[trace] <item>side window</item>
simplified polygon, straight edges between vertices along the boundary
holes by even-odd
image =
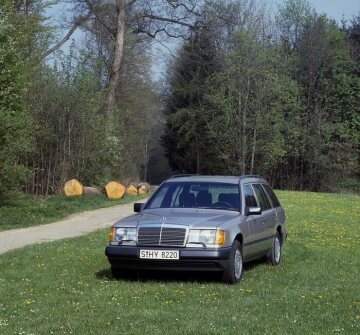
[[[245,205],[248,207],[258,207],[258,205],[252,188],[250,185],[246,185],[245,184],[244,189]]]
[[[269,200],[263,189],[260,184],[254,184],[253,186],[256,196],[260,203],[262,210],[266,210],[272,207]]]
[[[281,206],[279,201],[275,194],[269,185],[265,184],[262,184],[262,185],[269,197],[273,205],[273,207],[279,207]]]

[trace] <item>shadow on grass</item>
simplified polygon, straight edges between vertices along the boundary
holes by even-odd
[[[244,264],[244,269],[245,273],[243,274],[246,274],[246,272],[249,272],[256,269],[257,267],[261,265],[266,264],[266,260],[265,257],[263,257],[249,262]]]
[[[123,273],[121,275],[118,280],[137,282],[149,282],[153,281],[158,282],[178,282],[211,283],[221,283],[221,272],[198,272],[176,271],[163,271],[159,270],[155,271],[148,270],[140,271],[132,270],[128,270],[124,269]],[[99,271],[95,273],[95,278],[102,280],[117,280],[113,278],[111,273],[110,268]],[[263,259],[259,259],[245,264],[244,266],[245,276],[247,271],[252,271],[258,266],[265,263]]]
[[[127,281],[138,282],[153,282],[151,281],[160,282],[197,282],[218,283],[220,279],[220,273],[206,272],[196,272],[174,271],[163,271],[159,270],[155,271],[147,270],[142,271],[128,270],[124,269],[124,271],[121,275],[117,280]],[[109,280],[116,280],[112,277],[110,269],[104,269],[95,273],[95,277],[102,280],[106,279]]]

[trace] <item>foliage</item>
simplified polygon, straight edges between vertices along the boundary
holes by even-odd
[[[171,168],[180,172],[192,171],[199,173],[207,173],[211,171],[210,167],[212,160],[211,158],[213,154],[211,141],[206,131],[206,124],[202,114],[202,106],[205,90],[205,86],[206,78],[210,76],[219,65],[214,52],[213,53],[215,42],[204,30],[200,30],[195,32],[194,36],[184,45],[177,58],[172,65],[171,74],[168,79],[169,87],[165,100],[166,129],[162,140]]]
[[[21,21],[17,15],[11,10],[10,1],[0,7],[0,198],[8,192],[18,187],[25,182],[29,175],[29,171],[23,163],[26,156],[32,149],[32,124],[23,99],[27,87],[26,82],[26,68],[27,64],[24,60],[21,54],[21,49],[27,41],[29,37],[27,33],[21,25]]]
[[[211,77],[208,81],[208,90],[205,96],[206,100],[203,108],[209,130],[216,142],[220,159],[218,171],[227,174],[240,174],[257,172],[268,176],[282,164],[286,153],[285,148],[286,144],[283,135],[287,131],[284,122],[287,113],[294,113],[298,108],[296,101],[297,88],[294,82],[283,73],[283,69],[278,66],[279,58],[276,53],[276,49],[269,46],[264,48],[263,44],[257,42],[253,32],[249,31],[234,36],[233,47],[225,59],[226,70]]]
[[[116,114],[111,117],[105,114],[103,109],[106,89],[99,81],[98,71],[101,66],[99,59],[92,50],[78,52],[72,45],[70,55],[64,56],[62,52],[57,53],[54,67],[43,65],[34,78],[27,100],[34,118],[37,122],[37,134],[36,138],[38,150],[29,163],[34,174],[25,187],[28,192],[39,194],[52,194],[60,192],[65,181],[72,178],[80,179],[85,185],[97,185],[102,187],[108,180],[129,178],[139,180],[144,172],[155,142],[153,137],[158,138],[154,131],[158,121],[157,95],[150,82],[139,75],[140,69],[132,69],[137,65],[136,59],[140,57],[137,50],[130,61],[125,61],[126,69],[131,66],[131,71],[122,72],[124,87],[135,87],[131,90],[119,87],[117,94],[121,97]]]
[[[288,192],[276,192],[286,211],[289,236],[284,246],[281,266],[274,267],[261,262],[253,262],[245,266],[244,276],[239,285],[231,286],[217,282],[218,277],[207,274],[141,274],[137,276],[124,276],[123,280],[112,280],[109,265],[104,254],[104,248],[107,243],[108,231],[103,230],[77,238],[26,247],[0,256],[0,328],[3,335],[22,332],[38,334],[61,333],[85,334],[94,333],[118,334],[124,331],[128,334],[167,334],[170,328],[173,334],[231,334],[240,329],[244,334],[264,334],[268,333],[291,334],[325,334],[330,333],[359,334],[359,321],[358,270],[360,266],[359,229],[360,202],[358,196],[312,193]]]
[[[349,55],[344,34],[333,21],[315,14],[309,17],[304,27],[304,32],[300,39],[298,51],[299,57],[297,80],[302,90],[304,110],[302,121],[304,147],[301,158],[304,163],[301,173],[304,177],[301,183],[302,187],[315,190],[338,190],[336,181],[329,184],[329,180],[341,180],[355,177],[359,170],[359,147],[356,138],[359,133],[359,129],[356,125],[356,117],[359,113],[359,107],[357,102],[359,98],[359,80],[355,70],[355,65]]]
[[[124,65],[121,77],[121,84],[118,88],[117,99],[118,110],[115,116],[115,121],[118,125],[118,137],[123,149],[119,152],[121,158],[115,174],[120,178],[127,178],[149,180],[148,167],[149,160],[154,151],[159,145],[159,140],[162,129],[160,107],[160,98],[158,90],[150,78],[150,68],[151,60],[147,48],[150,46],[146,43],[139,43],[136,39],[134,35],[129,34],[128,41],[124,56]]]
[[[34,194],[53,194],[60,191],[65,180],[75,177],[86,184],[101,186],[110,179],[138,180],[144,179],[160,181],[173,171],[210,174],[232,174],[259,173],[279,188],[321,191],[358,191],[360,186],[360,110],[359,15],[342,27],[324,15],[319,15],[306,0],[287,0],[280,5],[275,13],[270,13],[264,2],[254,0],[218,1],[135,1],[16,1],[4,0],[0,7],[0,196],[12,189],[21,189]],[[166,86],[162,93],[151,77],[151,64],[157,61],[152,54],[154,37],[163,40],[165,36],[182,38],[175,56],[169,65]],[[53,3],[59,8],[64,3],[68,5],[64,24],[69,26],[69,34],[61,41],[59,29],[50,25],[47,16]],[[81,47],[74,42],[68,55],[52,52],[67,40],[76,27],[82,30]],[[43,55],[52,55],[44,62]]]
[[[166,112],[167,128],[165,135],[165,146],[170,165],[176,170],[189,173],[199,172],[214,174],[260,174],[279,188],[333,191],[340,192],[347,189],[358,191],[360,183],[359,110],[359,65],[356,54],[357,20],[353,21],[348,33],[325,15],[320,15],[304,0],[290,0],[280,5],[274,24],[264,10],[254,7],[250,9],[252,19],[257,25],[246,23],[240,25],[238,19],[241,15],[241,8],[222,2],[234,11],[228,15],[226,21],[220,22],[217,13],[207,12],[218,24],[216,37],[206,23],[202,40],[217,41],[206,48],[218,64],[208,75],[199,77],[195,69],[206,63],[203,57],[204,53],[201,48],[193,48],[189,54],[189,43],[184,44],[168,78],[169,82],[167,95],[169,99]],[[197,147],[202,156],[200,170],[194,163],[198,158]]]
[[[74,177],[78,178],[88,185],[100,185],[109,178],[106,172],[108,168],[117,163],[116,157],[113,153],[113,148],[117,145],[117,141],[104,132],[106,125],[104,116],[99,113],[103,100],[102,90],[99,90],[94,70],[87,68],[86,63],[87,55],[82,53],[78,56],[71,54],[67,56],[58,56],[59,61],[51,68],[43,66],[37,77],[33,78],[27,101],[31,109],[33,117],[37,122],[36,142],[38,150],[30,163],[33,170],[33,176],[26,188],[33,193],[39,194],[56,193],[63,185],[65,181]]]

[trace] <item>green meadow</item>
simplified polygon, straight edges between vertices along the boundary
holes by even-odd
[[[143,274],[112,280],[104,252],[109,232],[104,229],[82,237],[27,247],[0,256],[0,334],[215,334],[360,334],[360,196],[280,191],[278,195],[286,211],[289,237],[284,245],[282,263],[277,268],[258,261],[247,264],[240,284],[232,286],[218,282],[216,276],[204,274]]]

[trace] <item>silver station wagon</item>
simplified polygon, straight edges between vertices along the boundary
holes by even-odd
[[[280,262],[283,242],[286,240],[285,213],[272,189],[264,179],[256,175],[226,176],[175,175],[161,184],[145,204],[135,203],[134,208],[136,214],[120,220],[111,227],[109,244],[106,248],[105,253],[110,263],[113,277],[118,278],[129,269],[138,270],[151,270],[216,271],[221,273],[223,281],[234,284],[241,280],[244,263],[265,256],[270,264],[277,266]]]

